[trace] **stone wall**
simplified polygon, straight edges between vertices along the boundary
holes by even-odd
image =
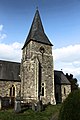
[[[37,99],[42,99],[43,103],[46,104],[50,102],[52,104],[56,103],[55,102],[54,91],[54,77],[53,64],[52,47],[52,46],[47,45],[32,41],[30,41],[30,42],[23,50],[21,66],[21,95],[22,95],[24,99],[32,99],[32,98],[36,100],[37,101],[39,100]],[[42,91],[44,91],[44,95],[42,95]],[[45,90],[42,90],[43,89]]]
[[[22,73],[23,77],[22,75],[21,87],[22,85],[21,90],[21,94],[22,92],[21,96],[25,99],[29,98],[30,99],[35,99],[36,101],[36,84],[37,84],[35,80],[36,80],[35,76],[37,75],[35,75],[36,73],[35,69],[36,71],[36,65],[34,61],[25,61],[23,64],[23,71],[22,69],[23,75]]]
[[[61,86],[62,96],[62,103],[66,98],[71,92],[71,85],[63,85]]]
[[[4,81],[0,81],[0,96],[3,97],[10,97],[10,89],[13,85],[15,88],[15,96],[19,94],[21,83],[20,82],[6,81],[2,80]]]
[[[62,85],[56,85],[55,88],[55,92],[56,102],[58,103],[62,103],[64,101],[71,91],[71,85],[68,85],[64,84]]]

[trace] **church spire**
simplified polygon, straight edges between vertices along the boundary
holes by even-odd
[[[36,11],[32,24],[27,38],[24,45],[22,49],[26,48],[25,47],[31,40],[34,41],[45,44],[52,46],[52,45],[45,33],[44,30],[40,16],[38,9],[37,7]]]

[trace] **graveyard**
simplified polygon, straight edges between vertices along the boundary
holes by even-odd
[[[54,120],[52,119],[57,120],[58,120],[58,117],[59,111],[61,107],[60,103],[59,105],[54,105],[56,106],[50,105],[46,106],[45,109],[45,110],[39,112],[35,111],[31,110],[33,109],[28,109],[19,113],[15,113],[14,109],[4,109],[0,111],[0,120]]]

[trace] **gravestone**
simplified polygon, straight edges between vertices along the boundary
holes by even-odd
[[[37,111],[37,104],[35,103],[32,104],[32,109],[33,111]]]
[[[16,97],[15,102],[15,104],[14,109],[16,113],[20,113],[21,111],[21,101],[20,97]]]
[[[3,104],[1,106],[6,109],[9,108],[10,104],[9,101],[10,101],[9,97],[2,97],[2,99],[0,100],[2,100],[1,104]]]
[[[41,100],[37,102],[37,111],[43,111],[43,105]]]

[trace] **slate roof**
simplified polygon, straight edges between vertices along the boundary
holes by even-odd
[[[59,85],[64,84],[65,84],[68,85],[66,84],[70,85],[71,84],[65,75],[62,71],[59,71],[55,70],[54,73],[54,78],[55,84],[61,84]]]
[[[14,62],[12,62],[0,60],[0,80],[2,80],[7,81],[5,80],[10,81],[20,81],[20,76],[19,78],[20,72],[20,63]]]
[[[38,10],[36,10],[36,12],[31,26],[28,36],[22,49],[26,48],[25,47],[31,40],[34,41],[48,45],[52,46],[52,45],[45,33],[44,30],[41,20],[40,15]]]

